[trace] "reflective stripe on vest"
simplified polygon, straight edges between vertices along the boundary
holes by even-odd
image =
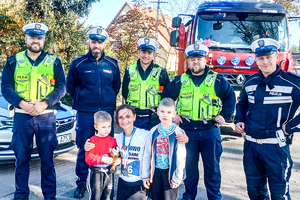
[[[161,92],[159,89],[160,85],[159,84],[159,77],[162,70],[162,67],[156,64],[154,64],[154,66],[151,72],[148,76],[146,80],[142,80],[137,68],[137,64],[136,64],[129,67],[130,82],[128,88],[128,96],[126,101],[132,106],[135,107],[142,109],[153,108],[158,107],[158,105],[161,99]]]
[[[36,101],[43,100],[50,92],[54,90],[54,86],[51,87],[50,80],[54,78],[54,62],[56,58],[55,56],[47,54],[42,62],[37,66],[32,66],[25,54],[25,51],[16,54],[17,65],[14,74],[15,87],[15,91],[19,94],[19,96],[26,100],[34,102]]]
[[[207,74],[206,78],[199,87],[196,87],[192,80],[191,80],[190,76],[185,73],[181,75],[181,82],[182,84],[179,96],[177,107],[177,111],[180,116],[186,117],[195,121],[202,120],[210,120],[215,118],[219,113],[221,108],[220,103],[220,99],[216,95],[214,88],[215,81],[217,76],[217,73],[210,70]]]

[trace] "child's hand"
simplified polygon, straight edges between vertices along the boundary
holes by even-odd
[[[95,144],[90,142],[89,143],[90,139],[86,139],[88,140],[85,142],[84,149],[85,151],[89,151],[95,148]]]
[[[114,166],[120,165],[121,163],[121,158],[119,158],[115,161]]]
[[[108,164],[111,164],[113,160],[111,157],[102,157],[102,161],[101,159],[102,163]]]
[[[146,180],[142,182],[144,183],[143,184],[144,188],[149,189],[150,189],[150,180]]]
[[[170,186],[173,190],[174,189],[178,188],[178,185],[172,184],[172,182]]]

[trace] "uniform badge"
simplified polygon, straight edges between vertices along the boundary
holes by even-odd
[[[194,47],[195,50],[199,50],[199,45],[197,44],[195,44]]]
[[[41,24],[36,23],[35,25],[35,29],[38,30],[41,28]]]
[[[147,46],[150,42],[150,39],[149,38],[145,38],[144,41]]]
[[[101,35],[101,34],[103,30],[102,28],[98,28],[97,30],[97,34],[100,35]]]
[[[265,46],[265,41],[263,40],[259,40],[258,43],[259,47],[261,47],[261,48]]]

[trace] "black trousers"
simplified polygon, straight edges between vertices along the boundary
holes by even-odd
[[[121,178],[120,177],[118,183],[117,196],[117,200],[125,200],[129,199],[136,200],[147,200],[146,191],[147,190],[143,187],[143,183],[140,179],[140,181],[132,182],[127,182],[125,181]]]
[[[109,168],[103,168],[91,167],[90,165],[87,181],[87,189],[89,193],[89,199],[92,200],[113,200],[114,191],[113,188],[114,181],[113,180],[114,176],[115,175],[109,172]]]
[[[169,169],[161,169],[155,168],[154,177],[153,176],[153,181],[150,186],[150,191],[152,199],[153,200],[176,200],[178,195],[178,188],[174,189],[171,188],[170,185],[168,178]]]

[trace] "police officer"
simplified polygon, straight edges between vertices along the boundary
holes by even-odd
[[[155,52],[158,47],[158,43],[154,40],[149,38],[142,38],[138,40],[139,52],[139,59],[137,63],[127,68],[124,75],[122,87],[122,94],[127,103],[134,107],[136,110],[137,117],[134,125],[139,128],[149,130],[160,122],[156,113],[156,109],[161,99],[161,94],[165,86],[167,86],[170,81],[166,69],[159,65],[153,62],[155,56]]]
[[[251,76],[245,81],[240,94],[240,100],[236,106],[235,127],[237,132],[243,134],[245,140],[244,147],[244,155],[243,159],[244,165],[244,170],[246,175],[248,195],[250,199],[270,199],[268,194],[267,183],[268,182],[272,200],[286,199],[290,199],[289,190],[289,180],[293,163],[290,155],[289,146],[293,133],[300,131],[300,120],[299,115],[294,116],[300,104],[300,80],[298,76],[284,71],[275,63],[278,61],[278,49],[280,49],[280,45],[276,40],[269,38],[261,38],[252,43],[251,48],[255,53],[255,59],[259,69],[259,72]]]
[[[105,55],[104,50],[106,46],[105,40],[109,37],[107,33],[102,27],[97,27],[90,30],[88,33],[89,40],[88,41],[89,52],[86,54],[74,59],[71,65],[67,78],[67,90],[73,99],[73,108],[77,110],[76,143],[79,149],[76,165],[77,187],[74,193],[74,198],[82,198],[86,190],[86,181],[88,173],[88,166],[85,161],[84,142],[95,134],[94,123],[93,119],[94,113],[100,110],[107,111],[113,118],[116,107],[116,97],[119,91],[121,83],[120,80],[120,72],[117,60],[111,57]],[[113,121],[112,119],[111,131],[110,135],[114,137]]]
[[[199,153],[201,153],[204,169],[204,180],[207,192],[208,199],[221,199],[220,187],[221,177],[219,164],[222,151],[221,140],[219,125],[223,125],[230,117],[234,113],[235,99],[235,95],[233,90],[229,83],[219,74],[209,69],[206,63],[206,56],[209,50],[205,45],[193,44],[186,48],[185,53],[188,63],[188,68],[185,73],[177,77],[167,86],[162,95],[162,98],[169,97],[174,100],[178,99],[177,108],[177,115],[174,120],[186,133],[190,140],[186,145],[187,152],[186,165],[186,178],[184,181],[186,191],[183,195],[183,199],[195,199],[197,195],[197,188],[199,177],[198,165],[199,157]]]
[[[29,193],[28,183],[30,167],[30,161],[33,143],[33,135],[35,134],[37,147],[41,162],[41,185],[43,194],[45,199],[55,199],[56,193],[56,178],[54,166],[53,152],[58,143],[56,136],[56,122],[55,113],[59,105],[58,101],[65,95],[65,78],[63,68],[60,60],[55,56],[43,50],[45,41],[45,34],[49,29],[44,23],[31,23],[24,26],[22,30],[26,32],[25,41],[27,50],[20,52],[13,56],[7,59],[2,76],[2,94],[7,101],[15,107],[12,142],[11,147],[15,154],[16,159],[15,174],[15,178],[16,190],[14,195],[14,199],[28,199]]]

